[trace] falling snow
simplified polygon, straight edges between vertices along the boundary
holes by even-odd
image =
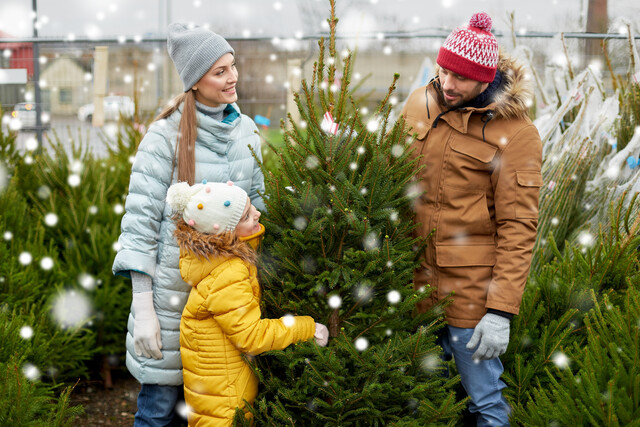
[[[295,321],[294,315],[288,314],[284,316],[283,315],[282,320],[283,324],[288,327],[292,327],[294,325]]]
[[[339,308],[342,304],[342,299],[340,296],[336,295],[331,295],[328,300],[328,304],[331,308],[335,309]]]
[[[25,377],[30,380],[33,381],[39,380],[39,379],[41,375],[40,370],[34,365],[30,363],[25,363],[22,368],[22,372]]]
[[[44,218],[44,221],[47,226],[52,227],[56,226],[58,222],[58,216],[54,213],[47,213]]]
[[[40,265],[43,270],[47,271],[52,269],[54,265],[54,262],[52,258],[50,257],[43,257],[40,262]]]
[[[306,219],[304,217],[300,216],[294,220],[294,229],[295,227],[298,231],[302,231],[305,229],[306,229],[308,223]]]
[[[33,259],[32,255],[28,252],[22,252],[19,256],[18,261],[19,259],[20,264],[24,265],[25,266],[30,265]]]
[[[401,299],[401,293],[396,290],[391,290],[387,295],[387,300],[392,304],[397,304]]]
[[[552,355],[552,362],[560,369],[565,369],[569,367],[570,361],[568,357],[565,353],[561,352],[557,352]]]
[[[97,282],[95,278],[91,275],[87,273],[83,273],[78,276],[78,283],[85,289],[90,291],[95,289]]]
[[[92,312],[92,308],[90,300],[86,295],[74,290],[66,290],[58,294],[55,299],[52,306],[52,313],[53,319],[60,328],[65,329],[79,327],[88,322]]]
[[[369,342],[366,338],[362,337],[355,339],[354,345],[355,347],[358,351],[365,351],[369,346]]]
[[[25,339],[31,339],[34,333],[33,328],[30,326],[23,326],[20,330],[20,336]]]

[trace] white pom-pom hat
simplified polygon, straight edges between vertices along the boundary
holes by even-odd
[[[205,179],[203,182],[191,186],[185,182],[176,183],[169,188],[167,194],[167,202],[172,209],[181,214],[186,223],[198,231],[205,233],[214,234],[234,230],[239,222],[245,209],[248,197],[246,192],[241,188],[235,185],[230,180],[226,183],[207,183]]]

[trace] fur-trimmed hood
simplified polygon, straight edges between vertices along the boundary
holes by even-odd
[[[218,234],[208,234],[199,232],[189,225],[180,217],[176,221],[175,237],[180,248],[180,255],[181,259],[189,258],[191,266],[198,266],[187,271],[181,271],[184,280],[194,286],[204,277],[216,267],[230,258],[236,257],[247,263],[255,264],[257,257],[256,249],[265,231],[264,225],[260,224],[261,230],[250,236],[238,238],[232,231]]]
[[[494,111],[497,118],[511,119],[527,117],[529,106],[533,98],[533,83],[529,71],[527,71],[524,64],[509,56],[501,54],[498,65],[498,69],[502,74],[503,78],[503,82],[493,102],[488,108]]]

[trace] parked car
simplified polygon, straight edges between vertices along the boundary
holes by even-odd
[[[36,122],[36,103],[23,102],[21,103],[15,104],[13,110],[3,118],[3,123],[8,125],[10,129],[18,131],[19,130],[33,131],[37,129]],[[50,113],[42,108],[41,110],[41,129],[50,129]]]
[[[125,117],[133,117],[135,107],[133,100],[127,96],[108,96],[104,98],[104,115],[105,121],[117,121],[121,114]],[[80,121],[84,121],[91,122],[93,117],[94,109],[94,104],[90,103],[82,106],[79,108],[77,116]]]

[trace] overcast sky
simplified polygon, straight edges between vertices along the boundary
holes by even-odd
[[[38,0],[39,36],[67,37],[71,34],[80,37],[132,36],[164,33],[168,22],[182,21],[206,26],[226,37],[289,37],[315,34],[323,29],[323,22],[329,14],[329,0],[84,0]],[[448,30],[467,21],[473,12],[485,11],[493,17],[494,30],[508,32],[507,13],[514,11],[518,31],[582,31],[584,26],[584,11],[587,0],[337,0],[339,27],[345,33],[374,33],[390,31],[407,31],[426,32],[441,29]],[[0,0],[0,30],[18,37],[32,36],[31,0]],[[620,17],[625,17],[637,27],[640,20],[640,0],[609,0],[609,14],[612,30],[616,32]]]

